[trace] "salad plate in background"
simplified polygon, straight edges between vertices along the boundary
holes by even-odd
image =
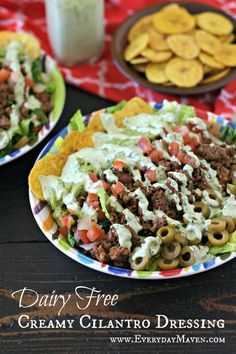
[[[36,38],[26,33],[22,32],[15,33],[6,31],[0,32],[0,85],[1,89],[0,100],[0,107],[1,111],[0,122],[0,165],[3,165],[15,159],[28,152],[47,136],[59,119],[63,109],[65,98],[65,90],[64,81],[55,62],[46,54],[42,51]]]

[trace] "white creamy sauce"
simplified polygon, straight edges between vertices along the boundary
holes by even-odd
[[[236,200],[234,195],[232,195],[228,198],[227,198],[225,202],[222,210],[222,214],[226,216],[236,217]]]
[[[27,108],[33,110],[41,107],[41,103],[35,96],[31,95],[29,95],[29,96],[26,103],[23,105]]]
[[[138,188],[131,194],[138,198],[138,205],[139,207],[142,211],[143,219],[146,221],[152,220],[155,218],[155,214],[151,211],[148,210],[148,207],[149,203],[145,195],[141,190],[142,189]]]
[[[136,247],[132,255],[132,260],[134,260],[138,258],[150,257],[150,258],[154,256],[159,252],[161,241],[159,238],[151,236],[147,236],[149,237],[144,238],[144,242],[142,243],[140,247]]]
[[[112,182],[116,182],[118,181],[118,177],[113,173],[111,169],[105,169],[107,170],[103,170],[105,171],[103,172],[106,177],[107,181]]]
[[[131,233],[128,228],[123,225],[119,224],[113,224],[112,227],[116,232],[117,233],[120,246],[123,247],[128,248],[128,250],[130,250],[132,245],[131,239],[132,237]]]

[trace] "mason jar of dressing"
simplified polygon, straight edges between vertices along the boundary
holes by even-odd
[[[104,36],[104,20],[103,16],[104,12],[104,0],[45,0],[48,33],[52,48],[56,56],[60,62],[68,66],[98,58],[101,54],[103,50]]]

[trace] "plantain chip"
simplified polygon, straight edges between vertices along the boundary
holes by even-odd
[[[176,86],[181,87],[193,87],[195,86],[202,80],[203,76],[203,69],[201,64],[196,60],[188,60],[180,58],[172,58],[168,63],[165,70],[168,80],[176,85]]]
[[[217,53],[215,57],[217,61],[218,61],[223,65],[231,67],[236,66],[236,44],[223,44],[222,47],[221,51],[218,53]]]
[[[212,68],[217,69],[223,69],[224,67],[225,66],[221,64],[221,63],[214,59],[214,57],[209,55],[210,54],[208,54],[201,52],[199,56],[200,61],[204,64]]]
[[[225,17],[217,13],[213,12],[205,12],[198,15],[196,20],[198,26],[208,32],[209,32],[214,35],[225,35],[230,34],[233,30],[233,25],[230,20],[229,20]]]
[[[146,48],[141,52],[142,56],[146,57],[149,60],[154,63],[159,63],[164,62],[169,59],[173,56],[173,53],[170,51],[163,51],[159,52],[152,50],[154,49]]]
[[[167,82],[168,80],[166,75],[165,70],[167,64],[165,63],[149,63],[146,68],[146,75],[147,79],[151,82],[158,83],[158,84],[162,83],[162,84]]]
[[[149,39],[149,47],[154,50],[159,51],[164,51],[169,50],[169,47],[166,40],[167,36],[168,35],[159,32],[152,28],[152,29],[148,31]]]
[[[136,71],[143,73],[145,73],[147,65],[148,64],[137,64],[133,66]]]
[[[128,33],[128,41],[131,42],[137,38],[140,35],[149,31],[150,28],[152,28],[152,20],[153,16],[151,15],[147,15],[149,16],[145,16],[138,20],[131,28]]]
[[[178,8],[172,9],[171,8],[164,10],[162,10],[153,16],[153,23],[156,30],[162,33],[167,34],[173,34],[184,33],[189,31],[194,28],[195,24],[195,20],[193,16],[185,9],[180,7],[176,7]]]
[[[197,32],[196,30],[195,37],[196,41],[201,50],[202,50],[207,53],[213,55],[221,51],[221,43],[219,39],[213,35],[203,30],[198,30]]]
[[[169,47],[176,55],[185,59],[192,59],[196,58],[199,54],[200,49],[199,48],[194,39],[191,35],[178,34],[176,35],[172,35],[167,38],[167,42]]]
[[[145,57],[141,56],[137,56],[139,57],[136,57],[131,60],[130,61],[131,64],[133,65],[140,64],[144,64],[149,62],[149,59]]]
[[[142,52],[146,47],[148,43],[149,39],[149,38],[148,34],[145,33],[140,35],[126,47],[124,54],[124,56],[125,60],[129,61],[134,58]]]
[[[210,75],[202,81],[202,84],[208,84],[212,82],[216,81],[222,78],[228,74],[230,70],[228,67],[227,69],[225,69],[217,73],[215,73],[211,75]]]

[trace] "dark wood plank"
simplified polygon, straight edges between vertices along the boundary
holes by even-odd
[[[52,352],[80,352],[83,347],[82,353],[116,353],[135,352],[180,353],[190,353],[189,348],[194,353],[209,353],[213,352],[218,354],[234,352],[234,344],[233,335],[235,331],[236,319],[236,293],[235,280],[232,276],[236,270],[236,262],[230,262],[214,270],[191,277],[173,280],[159,281],[146,281],[117,278],[93,271],[79,264],[65,256],[50,243],[21,243],[19,244],[2,244],[0,248],[0,259],[4,260],[0,270],[0,311],[1,315],[0,346],[5,352],[13,352],[16,343],[21,351],[42,352],[48,350]],[[29,314],[30,318],[56,319],[59,308],[41,307],[37,305],[28,309],[19,309],[17,301],[11,298],[11,293],[26,286],[36,291],[40,294],[50,294],[54,290],[59,294],[73,294],[70,301],[61,314],[60,319],[69,319],[73,318],[77,321],[82,314],[88,314],[95,318],[107,320],[112,319],[149,319],[154,327],[156,314],[164,314],[172,319],[225,319],[225,328],[219,329],[148,329],[144,330],[134,329],[129,330],[119,329],[83,329],[76,323],[73,329],[40,329],[28,330],[19,328],[17,321],[20,314]],[[153,337],[168,336],[174,336],[180,334],[211,337],[218,336],[226,338],[226,344],[200,344],[191,346],[187,344],[110,344],[109,336],[132,336],[136,334]],[[83,312],[76,307],[77,298],[73,290],[78,286],[94,287],[106,294],[119,294],[118,305],[105,307],[100,303],[97,307],[93,301],[88,309]],[[84,295],[89,293],[85,290],[80,290]],[[30,304],[32,300],[27,298],[26,304]]]
[[[29,153],[21,157],[17,160],[1,167],[0,182],[0,218],[1,222],[0,237],[0,242],[22,241],[36,240],[41,241],[43,236],[32,216],[28,200],[28,188],[27,183],[28,175],[38,155],[47,142],[65,126],[68,124],[69,120],[75,111],[80,108],[83,113],[86,114],[112,104],[110,101],[102,99],[90,94],[76,89],[70,86],[67,86],[67,98],[64,111],[58,124],[48,137]]]

